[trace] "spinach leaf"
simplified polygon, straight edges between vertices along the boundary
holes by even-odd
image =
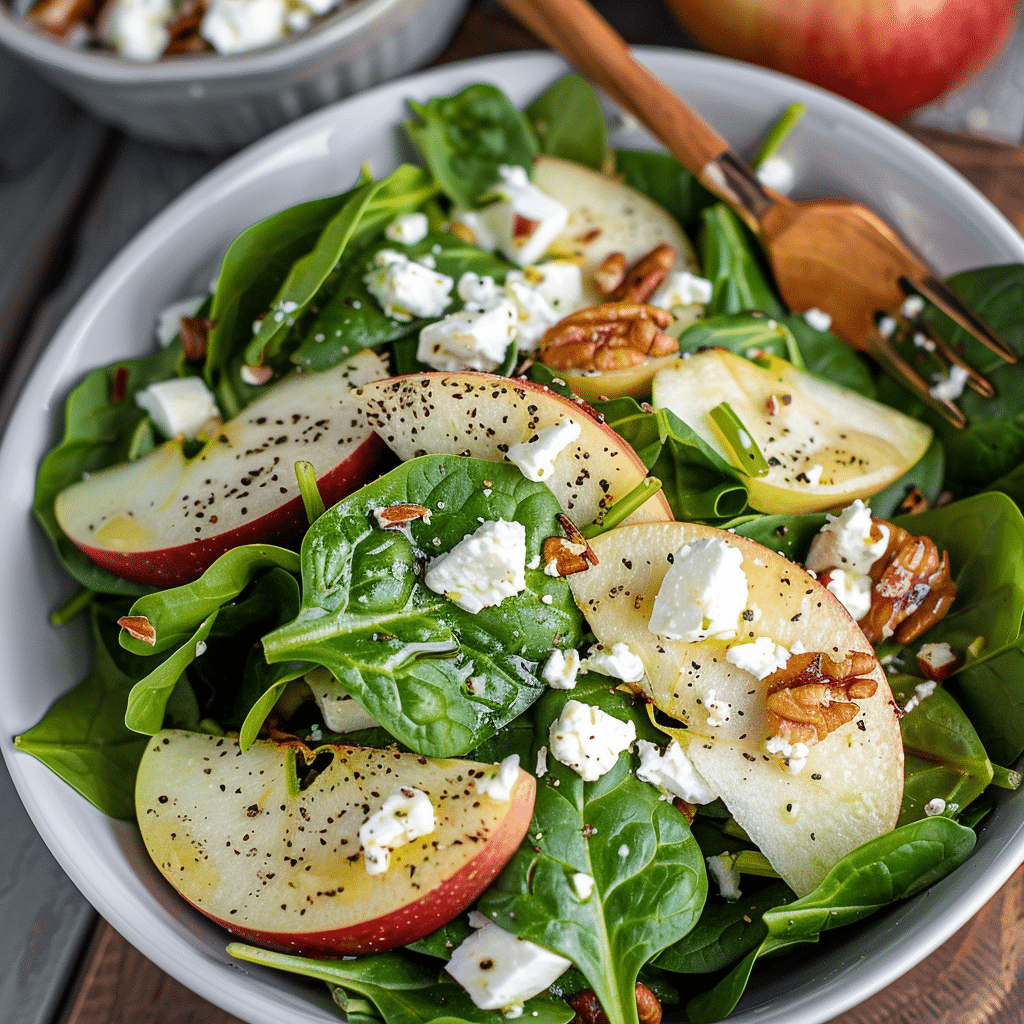
[[[644,150],[617,150],[615,154],[616,172],[622,176],[624,182],[652,199],[674,216],[691,235],[699,225],[701,211],[718,202],[717,198],[700,183],[696,177],[683,166],[677,158],[663,152]]]
[[[955,816],[979,796],[993,779],[993,766],[970,720],[951,695],[943,687],[938,689],[911,709],[900,721],[905,756],[903,801],[898,825],[925,818],[925,805],[934,798],[943,798],[951,815]],[[889,677],[891,690],[902,705],[907,703],[921,679],[902,675]]]
[[[58,557],[72,576],[84,586],[96,592],[134,596],[151,589],[125,580],[91,562],[70,540],[59,526],[54,513],[54,502],[59,492],[82,479],[83,474],[92,473],[129,459],[137,433],[147,421],[147,413],[135,403],[135,395],[153,383],[178,376],[182,361],[181,344],[177,342],[167,348],[143,359],[123,361],[91,371],[71,394],[66,403],[64,436],[59,444],[44,458],[38,473],[33,504],[34,515],[48,536]]]
[[[751,358],[759,349],[781,357],[799,368],[804,368],[801,353],[793,334],[787,325],[757,311],[745,312],[738,313],[724,313],[701,318],[683,331],[679,339],[681,352],[694,353],[705,347],[716,347],[725,348],[745,358]]]
[[[723,204],[718,203],[701,211],[702,228],[699,236],[701,261],[705,276],[712,281],[714,291],[707,307],[708,315],[745,312],[758,310],[778,321],[786,312],[778,298],[760,261],[758,246],[735,214]]]
[[[825,514],[821,513],[795,515],[756,515],[734,519],[724,526],[767,547],[793,561],[803,562],[814,536],[826,522]]]
[[[548,757],[549,771],[539,780],[534,812],[526,841],[480,903],[481,912],[517,935],[565,955],[585,976],[612,1024],[637,1023],[634,987],[641,966],[688,933],[699,916],[707,891],[703,858],[684,817],[651,786],[635,778],[631,754],[622,753],[615,767],[594,782],[584,782],[575,772]],[[604,684],[570,692],[549,690],[534,710],[537,736],[544,738],[568,699],[583,699],[620,718],[634,720],[640,729],[645,712],[630,707],[626,696]],[[572,882],[577,872],[594,880],[592,895],[583,899]]]
[[[420,120],[408,120],[404,126],[444,194],[456,204],[470,208],[499,180],[499,165],[519,165],[529,170],[540,148],[536,135],[527,117],[517,109],[500,89],[490,84],[473,84],[454,96],[430,99],[425,105],[410,101],[410,105]]]
[[[662,482],[664,492],[676,517],[681,520],[715,521],[736,516],[746,508],[747,491],[737,471],[686,424],[668,409],[645,411],[632,399],[625,398],[602,404],[600,409],[609,425],[632,446],[650,472]]]
[[[870,498],[870,506],[874,515],[890,520],[896,513],[899,506],[914,487],[918,488],[930,504],[934,504],[943,489],[946,465],[945,450],[942,442],[934,436],[928,448],[919,461],[908,469],[904,474]]]
[[[128,728],[151,735],[162,729],[167,703],[180,677],[211,645],[215,651],[210,658],[217,663],[215,689],[231,681],[237,687],[253,643],[260,633],[280,622],[279,614],[297,609],[299,593],[290,574],[298,571],[298,557],[294,552],[268,545],[247,545],[230,550],[216,560],[196,582],[144,596],[134,603],[129,614],[146,618],[154,629],[154,645],[150,645],[123,631],[120,645],[137,655],[159,654],[175,647],[175,651],[135,685],[129,697],[125,719]],[[231,605],[255,580],[260,589],[240,608]],[[235,666],[234,672],[222,662],[223,646],[232,648],[226,662]],[[217,633],[212,630],[223,610],[228,612]],[[282,574],[292,581],[290,602]],[[255,636],[242,627],[250,627],[262,623]],[[281,574],[268,577],[268,570]]]
[[[116,619],[125,611],[123,602],[93,604],[91,611],[96,650],[94,662],[87,677],[54,705],[38,724],[14,739],[15,746],[40,760],[105,814],[121,820],[135,820],[134,784],[138,766],[147,741],[124,725],[129,690],[145,669],[138,664],[139,660],[118,650]]]
[[[692,1024],[706,1024],[723,1019],[736,1007],[757,958],[801,942],[815,942],[821,932],[863,919],[890,902],[910,897],[948,874],[967,859],[977,841],[974,832],[944,817],[932,817],[905,825],[858,847],[833,867],[816,889],[803,898],[763,913],[763,920],[768,929],[768,937],[713,988],[690,1001],[686,1011]]]
[[[603,112],[593,87],[581,76],[573,74],[561,79],[549,88],[527,108],[526,113],[537,136],[542,153],[576,162],[597,170],[603,169],[607,150],[607,128]]]
[[[437,967],[436,961],[425,961],[397,950],[353,958],[317,960],[265,950],[235,942],[226,947],[229,954],[239,959],[310,977],[361,995],[370,1000],[387,1024],[452,1024],[459,1021],[474,1024],[498,1024],[503,1018],[501,1012],[477,1008],[466,990]],[[563,1000],[542,994],[524,1002],[524,1018],[542,1024],[566,1024],[575,1013]]]
[[[263,638],[267,662],[302,659],[327,667],[356,701],[402,743],[422,754],[445,757],[465,754],[528,708],[545,688],[534,670],[556,645],[569,649],[579,642],[581,618],[564,579],[548,577],[538,563],[544,538],[561,535],[558,504],[546,486],[526,480],[516,467],[454,456],[428,456],[410,461],[340,502],[317,520],[307,533],[302,546],[303,604],[297,619]],[[428,559],[447,552],[483,521],[519,521],[526,527],[527,553],[526,590],[473,614],[425,586],[420,575]],[[380,530],[373,511],[399,503],[415,503],[431,509],[429,521],[420,517],[401,530]]]

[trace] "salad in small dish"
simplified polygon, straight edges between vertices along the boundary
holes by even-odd
[[[785,310],[745,229],[665,153],[609,150],[601,108],[587,83],[569,76],[520,111],[491,84],[412,105],[407,130],[423,161],[274,215],[245,230],[226,251],[212,295],[192,301],[163,349],[93,371],[68,400],[65,435],[40,466],[34,509],[58,556],[83,589],[55,616],[91,615],[97,656],[88,680],[16,740],[109,815],[136,822],[155,865],[185,901],[225,928],[233,957],[323,980],[349,1020],[597,1020],[721,1020],[735,1008],[756,963],[922,891],[966,861],[1024,746],[1019,707],[1024,543],[1013,366],[977,365],[997,383],[997,399],[961,395],[969,426],[954,431],[829,333],[827,313]],[[1021,344],[1014,300],[1024,268],[969,271],[952,281],[1012,344]],[[939,388],[950,383],[924,348],[915,357]],[[70,759],[50,741],[56,731],[87,755]]]

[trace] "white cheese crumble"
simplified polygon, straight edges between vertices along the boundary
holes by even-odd
[[[911,294],[906,297],[901,307],[901,312],[903,316],[909,319],[913,319],[919,316],[923,311],[925,307],[925,300],[920,294]]]
[[[765,751],[771,755],[779,755],[783,768],[790,774],[799,774],[805,765],[809,752],[809,748],[801,742],[790,744],[780,736],[771,736],[765,743]]]
[[[573,689],[576,685],[577,677],[581,664],[580,656],[577,650],[573,649],[566,653],[559,649],[555,649],[552,653],[545,664],[540,676],[554,689]]]
[[[465,610],[474,614],[487,607],[498,605],[504,600],[526,590],[525,561],[526,549],[525,528],[522,523],[499,520],[484,522],[473,534],[468,535],[447,553],[432,561],[426,570],[424,582],[429,589],[448,598]]]
[[[861,574],[869,573],[871,566],[888,549],[889,531],[885,524],[874,524],[870,509],[861,499],[857,499],[838,515],[828,514],[826,523],[812,541],[805,564],[817,573],[834,567]]]
[[[936,383],[929,389],[929,393],[934,399],[954,401],[962,396],[964,388],[969,380],[969,373],[962,367],[953,363],[950,367],[947,375],[936,378]]]
[[[546,745],[542,745],[538,750],[534,775],[538,778],[540,778],[547,774],[548,768],[547,761],[548,749]]]
[[[484,229],[482,233],[491,237],[497,249],[511,261],[521,266],[536,263],[546,252],[568,221],[568,210],[562,203],[545,193],[530,181],[525,168],[515,165],[502,165],[498,168],[501,179],[490,191],[502,198],[477,211],[478,223]]]
[[[239,53],[267,45],[287,35],[287,19],[288,9],[285,0],[212,0],[208,4],[199,27],[199,34],[221,54]]]
[[[904,713],[908,713],[920,704],[934,693],[938,683],[934,680],[929,680],[915,686],[914,694],[909,698],[904,708]]]
[[[830,330],[832,323],[832,317],[826,312],[813,306],[802,314],[805,322],[815,330],[821,332],[826,332]]]
[[[729,722],[731,718],[731,704],[725,701],[717,699],[714,689],[708,691],[703,703],[708,713],[707,723],[710,727],[717,728]]]
[[[385,249],[376,253],[370,270],[364,277],[364,282],[387,316],[402,322],[408,322],[415,318],[439,318],[451,302],[450,292],[454,285],[453,279],[421,264],[394,250]]]
[[[174,302],[159,312],[156,319],[155,330],[155,336],[161,348],[166,348],[180,332],[180,322],[182,318],[194,316],[207,297],[203,295],[194,295]]]
[[[710,638],[729,639],[735,636],[739,617],[746,607],[748,592],[747,578],[742,568],[743,555],[739,549],[718,538],[705,538],[683,547],[673,555],[673,563],[666,574],[654,602],[648,628],[654,633],[673,640],[696,642]]]
[[[569,699],[558,719],[553,722],[549,731],[549,751],[558,761],[576,771],[584,781],[595,781],[614,767],[621,752],[629,748],[636,738],[635,726],[632,721],[624,722],[591,705]]]
[[[653,305],[666,309],[675,315],[696,305],[705,305],[712,299],[713,285],[711,281],[685,271],[672,271],[648,302]]]
[[[525,441],[511,445],[506,455],[507,460],[516,465],[528,480],[544,481],[553,476],[555,459],[574,441],[579,437],[581,430],[580,424],[574,420],[562,419],[553,425],[538,431]]]
[[[698,772],[678,742],[674,739],[663,749],[651,742],[639,739],[637,747],[641,759],[635,775],[642,781],[650,783],[691,804],[706,804],[715,800],[718,796]]]
[[[173,14],[174,6],[172,0],[117,0],[107,9],[101,31],[103,41],[129,60],[144,62],[154,61],[162,55],[170,40],[170,34],[166,24]]]
[[[200,377],[183,377],[157,382],[135,394],[136,404],[146,411],[159,431],[167,438],[183,437],[190,440],[194,439],[203,426],[213,421],[219,422],[220,414],[214,396]]]
[[[729,902],[733,902],[739,899],[742,894],[740,888],[740,874],[735,870],[732,858],[727,853],[705,858],[710,873],[714,878],[718,886],[720,895]]]
[[[581,872],[577,872],[572,875],[571,879],[574,888],[580,900],[586,902],[591,896],[595,886],[595,880],[591,875]]]
[[[950,645],[946,642],[939,643],[927,643],[922,645],[918,651],[916,657],[918,661],[922,662],[933,671],[938,671],[956,662],[957,658]]]
[[[829,592],[835,595],[855,620],[859,621],[867,615],[871,607],[872,589],[872,581],[869,576],[854,572],[848,572],[841,569],[832,569],[821,578]]]
[[[488,309],[480,311],[463,309],[425,326],[420,331],[416,358],[437,370],[452,371],[471,369],[489,372],[496,370],[503,363],[508,347],[516,335],[516,313],[513,304],[503,300]]]
[[[428,219],[424,213],[418,211],[399,216],[390,222],[384,232],[386,238],[404,245],[413,245],[423,240],[428,232]]]
[[[756,171],[756,176],[761,183],[781,193],[788,193],[795,183],[795,172],[791,163],[783,157],[776,155],[772,155],[763,161]]]
[[[778,670],[785,668],[791,653],[782,645],[778,644],[769,637],[762,636],[749,643],[739,644],[729,648],[726,653],[726,660],[730,663],[760,680]]]
[[[524,1001],[544,991],[572,965],[569,960],[540,946],[506,932],[489,920],[454,949],[445,969],[466,991],[479,1009],[513,1011],[521,1006]]]
[[[928,816],[935,816],[942,815],[946,810],[947,805],[944,799],[937,797],[930,800],[924,807],[924,813]]]
[[[359,829],[359,838],[363,848],[364,863],[368,874],[377,875],[386,872],[390,864],[390,851],[426,834],[433,832],[435,827],[434,809],[429,797],[425,792],[411,787],[404,787],[386,798],[380,810],[371,815]]]
[[[520,759],[518,754],[512,754],[502,760],[496,772],[475,779],[475,787],[478,792],[497,802],[506,802],[511,799],[512,791],[519,776],[519,765]]]
[[[586,672],[595,672],[622,680],[624,682],[641,682],[644,677],[644,667],[641,658],[632,651],[626,643],[619,642],[609,647],[600,644],[591,646],[587,653],[587,657],[580,663],[580,670]]]

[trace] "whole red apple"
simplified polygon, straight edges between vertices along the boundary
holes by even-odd
[[[968,78],[999,52],[1010,36],[1017,19],[1018,0],[668,0],[679,21],[698,43],[711,51],[788,73],[840,94],[885,117],[896,118],[932,101]]]

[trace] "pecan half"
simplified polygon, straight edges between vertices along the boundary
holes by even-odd
[[[872,565],[870,574],[874,584],[870,611],[858,623],[872,645],[892,635],[899,644],[911,643],[935,624],[948,612],[956,593],[956,585],[951,576],[946,551],[940,556],[934,543],[929,537],[915,537],[906,530],[881,520],[875,520],[889,527],[889,542],[886,552]]]
[[[820,651],[791,655],[785,667],[766,677],[766,701],[768,724],[773,734],[792,744],[802,743],[808,746],[823,739],[829,734],[856,717],[860,708],[854,701],[874,696],[878,684],[870,675],[877,663],[873,655],[854,652],[838,662]]]
[[[376,509],[374,513],[379,525],[383,529],[393,529],[402,527],[416,519],[422,518],[429,524],[431,514],[429,509],[423,505],[411,503],[400,503],[387,507]]]
[[[673,318],[669,312],[659,307],[633,302],[608,302],[572,313],[549,328],[541,340],[540,360],[553,369],[581,369],[604,370],[624,369],[641,365],[651,357],[665,356],[678,351],[678,340],[663,332]]]
[[[156,639],[156,632],[154,627],[147,617],[137,615],[133,616],[129,615],[118,619],[116,623],[134,638],[155,647]]]
[[[587,570],[590,565],[598,565],[598,560],[589,543],[576,526],[563,514],[559,514],[557,518],[565,533],[566,537],[549,537],[542,543],[542,558],[545,569],[553,562],[556,572],[551,575],[566,576]]]
[[[610,301],[646,302],[666,278],[675,264],[677,257],[675,249],[667,243],[662,243],[641,258],[627,271],[624,253],[613,253],[603,262],[594,275],[596,283]]]

